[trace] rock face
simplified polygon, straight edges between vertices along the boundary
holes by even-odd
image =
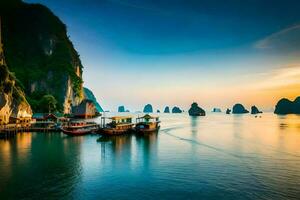
[[[39,4],[32,4],[26,3],[20,0],[14,0],[10,1],[0,1],[0,13],[2,20],[3,31],[2,31],[5,59],[8,64],[9,71],[13,72],[24,90],[27,99],[30,105],[35,109],[34,103],[40,100],[40,97],[49,94],[55,97],[58,102],[58,107],[59,111],[67,113],[71,112],[71,107],[79,104],[84,99],[82,73],[82,65],[79,56],[67,34],[66,25],[46,7]]]
[[[175,106],[172,108],[172,113],[182,113],[182,111],[179,107]]]
[[[243,105],[238,103],[237,105],[236,103],[233,107],[232,112],[234,114],[242,114],[249,113],[249,111],[245,109]]]
[[[226,113],[226,114],[230,114],[231,112],[231,110],[227,108]]]
[[[205,110],[198,106],[199,105],[195,102],[191,104],[191,107],[188,112],[190,116],[204,116],[206,115]]]
[[[119,106],[118,108],[118,112],[125,112],[125,107],[123,106]]]
[[[291,101],[285,98],[281,99],[277,104],[275,108],[275,109],[274,113],[277,114],[281,115],[290,114],[300,114],[300,96],[293,101]]]
[[[144,113],[152,113],[153,111],[152,105],[151,104],[147,104],[147,106],[146,104],[143,110]]]
[[[261,111],[260,111],[255,105],[251,107],[251,114],[258,114],[263,112]]]
[[[9,122],[9,118],[11,117],[16,118],[27,117],[31,117],[32,115],[32,111],[30,106],[26,100],[25,96],[23,92],[19,86],[17,86],[15,77],[9,72],[7,67],[4,65],[0,65],[0,124],[6,124]]]
[[[92,91],[87,88],[84,88],[84,95],[85,99],[91,100],[94,104],[96,108],[97,112],[102,112],[104,111],[98,102]]]
[[[164,113],[170,113],[170,109],[169,106],[166,106],[164,110]]]
[[[212,112],[221,112],[221,109],[219,108],[213,108]]]

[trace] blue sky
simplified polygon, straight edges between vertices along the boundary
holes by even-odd
[[[152,103],[155,108],[162,109],[166,105],[172,106],[177,105],[187,110],[192,101],[196,101],[203,107],[207,109],[214,107],[231,107],[233,103],[240,102],[248,106],[255,104],[266,109],[272,108],[278,99],[284,96],[294,98],[299,90],[300,76],[299,70],[300,30],[300,2],[289,0],[284,1],[268,0],[233,0],[229,1],[211,0],[147,0],[143,1],[131,0],[26,0],[26,2],[46,4],[67,26],[69,35],[80,55],[85,68],[84,73],[85,86],[93,90],[103,107],[108,110],[116,110],[118,105],[124,105],[131,110],[141,110],[146,103]]]

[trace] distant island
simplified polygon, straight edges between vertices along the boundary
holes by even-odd
[[[166,106],[164,110],[164,113],[170,113],[170,109],[169,106]]]
[[[264,112],[260,111],[255,105],[251,107],[251,114],[259,114]]]
[[[226,114],[230,114],[231,112],[231,111],[228,107],[226,110]]]
[[[199,105],[195,102],[191,104],[191,107],[188,112],[190,116],[204,116],[206,115],[205,110],[198,106]]]
[[[233,114],[242,114],[249,113],[249,111],[245,109],[245,108],[242,104],[238,103],[234,105],[232,111]]]
[[[151,104],[148,104],[144,106],[143,112],[146,113],[153,113],[153,109]]]
[[[119,106],[118,108],[118,112],[125,112],[125,106]]]
[[[284,98],[278,101],[277,105],[276,105],[274,113],[277,114],[281,115],[290,114],[300,114],[300,96],[293,101],[289,101],[291,100]]]
[[[175,106],[172,108],[172,113],[182,113],[183,112],[179,107]]]
[[[213,108],[212,112],[222,112],[220,108]]]

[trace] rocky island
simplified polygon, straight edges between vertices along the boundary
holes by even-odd
[[[274,113],[277,114],[281,115],[290,114],[300,114],[300,96],[293,101],[289,101],[291,100],[284,98],[279,101],[278,102],[275,108],[275,109]]]
[[[212,112],[222,112],[220,108],[213,108]]]
[[[230,114],[231,112],[231,111],[228,107],[226,110],[226,114]]]
[[[245,109],[243,105],[239,103],[237,105],[236,103],[233,107],[232,112],[234,114],[242,114],[249,113],[249,111]]]
[[[164,110],[164,113],[170,113],[170,109],[169,106],[166,106]]]
[[[172,113],[182,113],[183,112],[179,107],[175,106],[172,108]]]
[[[119,106],[118,108],[118,112],[125,112],[125,106]]]
[[[191,107],[188,112],[190,116],[204,116],[206,115],[205,110],[198,106],[199,105],[195,102],[191,104]]]
[[[261,111],[260,111],[255,105],[251,107],[251,114],[259,114],[263,112]]]
[[[147,104],[147,106],[146,104],[143,110],[144,113],[152,113],[153,111],[152,105],[151,104]]]

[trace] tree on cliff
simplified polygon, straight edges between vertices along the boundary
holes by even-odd
[[[50,112],[50,113],[52,112],[56,112],[57,110],[57,103],[58,103],[54,96],[50,95],[44,95],[40,101],[39,102],[39,108],[40,110],[38,111],[45,113]]]

